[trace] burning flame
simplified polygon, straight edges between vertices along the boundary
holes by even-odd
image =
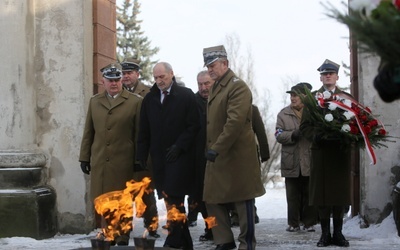
[[[216,220],[215,217],[211,216],[208,217],[203,220],[207,223],[206,224],[208,229],[210,229],[216,226],[217,226]]]
[[[185,213],[181,213],[176,207],[174,204],[168,211],[167,213],[167,217],[168,221],[174,222],[177,221],[181,221],[185,222],[187,218]]]
[[[132,180],[126,182],[126,188],[123,190],[108,192],[97,197],[94,201],[95,209],[98,214],[102,215],[106,222],[106,227],[102,229],[104,237],[108,240],[112,241],[117,236],[121,235],[121,233],[127,233],[132,228],[133,208],[133,200],[135,204],[135,213],[137,217],[141,217],[145,210],[146,206],[141,198],[151,182],[150,178],[146,177],[139,182]]]
[[[167,219],[166,226],[170,228],[170,224],[176,222],[185,222],[187,219],[186,213],[182,213],[177,207],[176,209],[176,205],[171,205],[167,203],[165,203],[167,210]],[[180,205],[183,207],[183,204]]]

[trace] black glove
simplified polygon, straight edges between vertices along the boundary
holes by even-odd
[[[206,152],[205,156],[208,161],[215,162],[215,160],[218,155],[219,154],[215,151],[211,149],[210,149]]]
[[[149,170],[147,168],[147,164],[145,160],[140,160],[139,163],[135,163],[134,166],[134,171],[137,172]]]
[[[295,129],[297,130],[294,130],[291,136],[292,141],[297,141],[299,139],[301,135],[301,131],[299,129]]]
[[[166,161],[168,162],[172,162],[176,161],[181,153],[181,151],[176,145],[172,145],[171,147],[167,149],[166,157]]]
[[[87,174],[88,176],[90,173],[91,169],[90,162],[82,161],[80,165],[83,173]]]

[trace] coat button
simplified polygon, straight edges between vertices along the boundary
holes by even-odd
[[[109,158],[106,158],[107,163],[109,160]]]

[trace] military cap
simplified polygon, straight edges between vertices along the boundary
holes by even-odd
[[[108,79],[120,79],[122,76],[122,72],[120,64],[112,63],[104,67],[100,70],[102,74],[102,76]]]
[[[132,58],[129,58],[121,62],[122,71],[129,71],[136,70],[136,71],[140,70],[140,61],[136,59]]]
[[[297,84],[291,88],[291,90],[285,92],[287,93],[291,93],[289,94],[295,93],[293,94],[298,94],[300,93],[305,94],[305,88],[309,88],[307,89],[312,90],[312,85],[306,82],[301,82]]]
[[[218,60],[220,58],[227,58],[227,53],[223,45],[218,45],[220,46],[217,46],[206,48],[203,49],[204,65],[205,66],[209,65],[214,62]]]
[[[329,73],[338,73],[340,66],[340,65],[328,59],[326,59],[321,66],[317,69],[320,73],[320,74]]]

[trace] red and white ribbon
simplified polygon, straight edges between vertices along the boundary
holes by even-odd
[[[354,104],[359,107],[359,108],[373,117],[370,111],[355,100],[349,96],[344,94],[337,94],[333,95],[333,100],[325,100],[323,94],[321,94],[316,96],[318,105],[322,108],[326,108],[326,104],[332,103],[336,105],[343,110],[347,111],[353,114],[354,116],[359,129],[361,131],[367,152],[371,160],[371,164],[374,165],[376,164],[376,157],[374,151],[370,142],[367,134],[363,126],[362,127],[362,123],[358,117],[358,114],[350,107],[349,107],[342,102],[337,100],[342,100],[344,99],[349,100]],[[379,119],[373,118],[377,120],[378,124],[380,124],[383,128],[383,124],[378,120]]]

